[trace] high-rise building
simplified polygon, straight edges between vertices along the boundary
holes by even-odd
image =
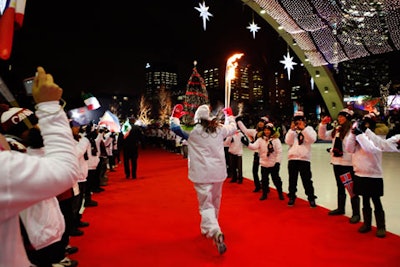
[[[170,66],[163,64],[157,63],[152,65],[148,65],[145,75],[146,75],[145,94],[147,100],[151,102],[158,101],[161,87],[164,86],[166,91],[170,93],[172,96],[176,94],[178,83],[178,77],[176,67]]]
[[[151,116],[154,118],[159,118],[159,112],[162,111],[163,105],[165,109],[166,102],[167,103],[172,104],[178,96],[182,94],[178,87],[178,77],[176,67],[165,64],[160,63],[156,63],[152,65],[148,64],[147,69],[145,74],[146,78],[145,89],[145,98],[148,104],[151,105]],[[164,113],[168,111],[164,110]]]
[[[257,112],[263,109],[265,103],[264,98],[264,80],[262,76],[261,71],[255,68],[251,65],[239,65],[235,70],[235,79],[232,80],[231,85],[231,97],[232,105],[236,105],[243,102],[247,108],[251,107],[251,112]],[[225,96],[225,70],[216,67],[205,70],[203,75],[210,98],[211,99],[217,99],[222,102]]]
[[[386,85],[390,80],[389,69],[390,71],[389,61],[383,57],[368,57],[339,63],[339,68],[338,79],[341,84],[343,96],[354,96],[367,95],[373,97],[380,97],[380,85]]]

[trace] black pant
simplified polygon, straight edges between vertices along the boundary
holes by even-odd
[[[262,183],[261,181],[263,193],[268,193],[269,191],[269,175],[271,175],[271,178],[276,189],[279,193],[282,193],[282,181],[280,176],[279,175],[279,166],[269,167],[265,167],[261,166]]]
[[[308,196],[308,200],[313,200],[317,197],[314,194],[314,189],[312,180],[311,165],[310,161],[294,160],[288,160],[289,183],[288,198],[296,198],[297,187],[298,175],[300,174],[303,186],[305,190],[305,194]]]
[[[232,179],[233,182],[237,181],[241,182],[243,180],[242,169],[242,156],[240,155],[235,155],[230,153],[229,155],[230,157],[230,169],[232,176],[231,175]]]
[[[91,201],[91,194],[93,189],[101,183],[97,182],[98,179],[99,181],[99,173],[97,169],[91,169],[88,171],[88,175],[84,193],[84,198],[86,203]]]
[[[137,149],[132,151],[128,151],[124,150],[124,168],[125,174],[127,179],[128,178],[132,175],[132,178],[136,178],[137,172],[137,165],[138,153]]]
[[[261,187],[259,176],[259,155],[256,151],[256,153],[254,153],[253,160],[252,170],[254,183],[256,189],[260,189]]]

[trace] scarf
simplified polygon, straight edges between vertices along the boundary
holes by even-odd
[[[272,145],[272,140],[269,140],[268,143],[267,149],[268,147],[267,157],[270,157],[268,156],[274,152],[273,143]]]
[[[343,155],[343,145],[342,141],[340,137],[340,131],[341,127],[339,125],[336,129],[336,133],[335,137],[333,150],[332,150],[334,158],[335,157],[342,157]]]
[[[301,145],[302,145],[302,144],[304,141],[304,136],[301,131],[299,132],[298,133],[298,144]]]

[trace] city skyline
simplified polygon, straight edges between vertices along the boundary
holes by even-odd
[[[285,44],[270,27],[239,0],[223,0],[216,2],[206,1],[205,4],[213,15],[207,22],[207,29],[203,30],[203,22],[196,9],[201,1],[185,1],[181,3],[158,1],[137,4],[135,10],[118,6],[97,5],[92,0],[81,3],[77,9],[66,3],[55,3],[49,0],[27,2],[23,27],[15,33],[12,57],[9,61],[15,73],[22,78],[32,76],[36,65],[42,65],[51,73],[64,89],[66,95],[78,94],[82,91],[99,92],[110,92],[132,94],[141,92],[144,88],[146,63],[163,62],[177,66],[180,81],[184,83],[191,74],[194,59],[198,62],[197,66],[200,71],[209,67],[223,64],[232,53],[241,52],[245,53],[244,59],[250,62],[257,61],[270,65],[280,60],[277,51],[287,48]],[[261,28],[255,35],[246,28],[253,18]],[[273,61],[269,59],[277,56]]]
[[[196,8],[202,1],[185,1],[181,3],[158,1],[137,4],[135,10],[113,6],[98,5],[93,1],[85,1],[76,9],[66,3],[58,3],[48,0],[41,1],[27,1],[23,28],[15,32],[13,55],[9,62],[0,62],[4,65],[10,63],[17,79],[22,79],[33,75],[36,65],[42,65],[53,74],[57,82],[62,86],[66,98],[79,98],[82,91],[98,94],[123,94],[136,96],[144,92],[146,63],[162,62],[176,66],[180,86],[184,88],[192,71],[194,59],[198,62],[197,68],[200,73],[213,67],[222,67],[229,56],[242,51],[245,55],[240,62],[259,66],[265,74],[286,73],[284,67],[280,62],[288,49],[287,45],[272,28],[240,0],[223,0],[216,2],[206,1],[205,4],[213,15],[207,22],[207,29],[203,30],[203,22]],[[262,28],[253,35],[247,27],[252,20]],[[293,52],[289,51],[296,62],[300,63]],[[390,58],[399,57],[397,53],[390,53]],[[294,73],[302,67],[296,65]],[[397,68],[392,68],[399,77]]]

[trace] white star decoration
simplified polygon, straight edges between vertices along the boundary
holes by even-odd
[[[245,27],[250,30],[250,33],[251,31],[253,35],[253,39],[255,39],[255,33],[259,31],[258,30],[261,28],[256,24],[254,23],[254,19],[252,22],[253,23],[250,23],[248,27]]]
[[[210,19],[209,18],[210,16],[214,16],[209,12],[208,11],[209,7],[207,7],[206,8],[205,3],[203,0],[203,4],[199,3],[199,7],[196,7],[194,8],[200,12],[200,17],[204,18],[203,19],[203,27],[205,31],[206,29],[206,21]]]
[[[297,63],[293,61],[293,57],[290,57],[289,51],[288,51],[286,56],[284,56],[284,60],[281,60],[280,63],[284,64],[284,69],[287,69],[288,77],[289,81],[290,79],[291,70],[295,69],[292,67],[295,65],[297,65]]]

